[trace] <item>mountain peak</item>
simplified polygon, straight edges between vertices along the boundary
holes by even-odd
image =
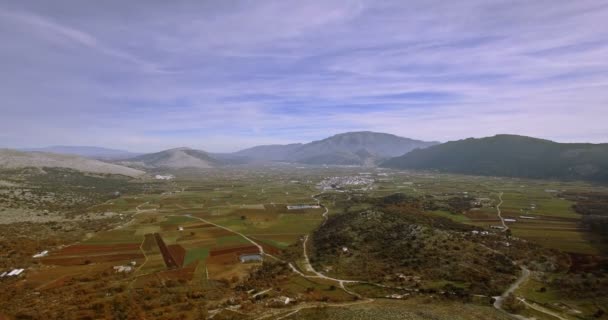
[[[180,147],[149,154],[146,154],[125,160],[128,162],[142,165],[145,167],[162,168],[210,168],[219,165],[219,161],[211,156],[206,152],[186,147]]]

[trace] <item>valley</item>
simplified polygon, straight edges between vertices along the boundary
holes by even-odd
[[[608,302],[607,285],[601,270],[605,264],[606,240],[583,225],[582,215],[573,209],[575,194],[608,194],[608,188],[581,182],[564,182],[456,175],[355,167],[306,167],[291,165],[264,165],[259,167],[155,170],[174,179],[162,180],[146,177],[121,181],[119,177],[104,177],[104,181],[118,180],[89,201],[79,197],[77,209],[58,207],[54,213],[62,219],[30,222],[2,224],[1,243],[4,253],[1,272],[15,268],[25,269],[20,276],[0,278],[4,303],[0,310],[16,318],[166,318],[195,319],[205,316],[221,319],[295,318],[352,317],[392,310],[418,319],[463,308],[488,318],[505,319],[505,312],[541,319],[552,319],[542,308],[568,319],[590,319]],[[87,175],[66,171],[61,174],[76,177],[65,184],[66,192],[85,195]],[[494,296],[499,296],[521,276],[516,263],[530,270],[531,275],[502,300],[500,311],[493,308]],[[2,178],[11,190],[42,178],[8,171]],[[414,306],[422,302],[430,307],[423,316]],[[5,217],[14,213],[17,205],[2,208]],[[43,257],[31,258],[35,253],[49,251]]]

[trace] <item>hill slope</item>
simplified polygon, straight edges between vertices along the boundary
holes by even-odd
[[[66,168],[84,172],[108,174],[115,174],[136,177],[145,173],[139,170],[134,169],[123,166],[85,158],[72,155],[64,155],[41,152],[24,152],[7,149],[0,149],[0,168],[10,169],[31,167],[42,168],[46,167],[61,168]]]
[[[59,154],[76,155],[91,158],[114,160],[124,159],[132,157],[138,156],[139,154],[127,151],[100,147],[88,146],[49,146],[51,147],[38,148],[34,148],[22,149],[22,151],[32,151],[54,153]]]
[[[417,148],[424,148],[438,143],[436,142],[427,142],[400,137],[390,134],[364,131],[366,132],[351,132],[334,135],[325,139],[303,144],[275,145],[258,146],[234,153],[254,160],[277,161],[285,161],[316,165],[322,164],[343,165],[372,165],[383,159],[401,155]]]
[[[313,235],[314,252],[313,256],[316,270],[333,270],[338,277],[390,284],[400,281],[399,274],[421,277],[422,282],[419,287],[423,288],[436,281],[460,283],[476,294],[495,294],[512,282],[518,270],[508,259],[469,238],[467,234],[472,228],[439,219],[434,219],[412,209],[406,208],[391,209],[387,208],[378,208],[371,210],[333,215]]]
[[[280,145],[264,145],[258,146],[238,151],[233,154],[236,155],[245,157],[256,160],[271,161],[283,161],[287,159],[290,153],[294,152],[304,144],[298,143],[294,144]]]
[[[408,154],[385,161],[380,166],[403,169],[428,169],[446,172],[483,175],[536,178],[577,179],[601,181],[608,181],[608,144],[562,143],[522,136],[510,135],[496,135],[496,136],[478,139],[471,138],[463,140],[449,142],[422,150],[416,150]]]
[[[137,165],[145,167],[158,168],[171,168],[175,169],[180,168],[210,168],[218,165],[221,163],[212,157],[207,153],[203,151],[187,148],[176,148],[154,153],[146,154],[128,159],[123,163],[131,165]]]

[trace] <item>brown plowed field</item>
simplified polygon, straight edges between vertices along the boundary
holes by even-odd
[[[162,237],[159,233],[154,233],[154,235],[155,239],[163,257],[165,264],[168,268],[178,268],[179,266],[173,257],[170,253]]]
[[[138,251],[140,244],[138,243],[132,243],[128,244],[101,245],[89,245],[83,244],[73,245],[63,248],[57,252],[52,255],[64,255],[68,256],[75,255],[87,255],[103,253],[108,253],[124,251]]]
[[[259,253],[259,249],[256,246],[252,245],[246,245],[244,246],[230,247],[218,249],[213,249],[211,250],[209,255],[211,256],[215,256],[232,253],[242,254],[251,253]]]
[[[234,253],[228,253],[226,254],[217,255],[213,256],[209,256],[206,261],[207,265],[231,265],[239,262],[238,258],[238,254]]]
[[[189,225],[184,227],[184,229],[196,229],[205,228],[216,227],[210,224],[202,223],[204,224]]]
[[[183,280],[188,281],[192,280],[198,262],[189,265],[188,267],[160,272],[157,275],[159,279],[163,280],[167,280],[171,279],[174,280]]]
[[[175,245],[171,245],[167,246],[169,253],[173,258],[179,267],[182,267],[185,259],[186,251],[182,246],[178,244],[173,244]]]
[[[263,248],[265,252],[270,253],[268,254],[276,255],[281,253],[281,250],[278,248],[268,244],[262,242],[258,242]]]
[[[100,263],[117,261],[136,260],[145,258],[140,252],[132,252],[134,253],[129,253],[107,254],[103,255],[83,256],[61,257],[54,256],[42,259],[41,261],[45,264],[59,265],[64,266],[79,265],[83,265],[91,263]]]

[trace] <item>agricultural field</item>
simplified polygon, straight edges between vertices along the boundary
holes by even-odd
[[[72,223],[73,217],[102,217],[78,222],[90,226],[78,231],[59,233],[46,221],[31,229],[29,248],[19,248],[5,236],[3,246],[20,253],[2,267],[21,267],[27,271],[20,277],[0,280],[3,289],[1,310],[16,317],[119,318],[167,318],[197,319],[204,317],[257,316],[316,319],[327,318],[346,319],[358,314],[364,320],[387,310],[396,315],[403,311],[412,319],[448,314],[460,304],[475,314],[486,314],[487,318],[504,319],[504,314],[492,308],[490,296],[478,297],[469,293],[486,293],[481,289],[470,289],[455,277],[451,281],[403,276],[405,280],[370,277],[347,268],[374,268],[373,261],[320,267],[316,244],[312,239],[316,232],[323,232],[325,223],[343,215],[374,210],[382,204],[394,209],[403,203],[414,203],[421,209],[419,221],[451,221],[450,229],[414,243],[421,246],[458,239],[463,246],[450,249],[450,261],[459,261],[459,250],[490,250],[516,258],[532,254],[526,242],[540,246],[537,252],[550,255],[555,250],[557,256],[572,254],[584,260],[602,256],[606,244],[599,235],[591,233],[581,223],[582,215],[572,208],[576,201],[562,196],[567,193],[608,192],[608,188],[589,184],[440,174],[350,167],[298,167],[279,165],[254,168],[235,167],[210,170],[178,170],[170,172],[177,178],[170,181],[138,180],[112,183],[128,183],[120,192],[87,198],[75,211],[71,209],[63,222],[53,221],[53,226]],[[537,272],[514,294],[564,314],[568,313],[551,305],[557,302],[565,303],[580,311],[580,319],[596,312],[603,301],[600,296],[590,305],[582,305],[582,299],[563,300],[564,293],[555,288],[568,271],[566,266],[549,272]],[[431,304],[441,306],[427,314],[412,310],[413,304],[438,296],[443,297]],[[517,277],[517,268],[509,267],[497,282],[487,287],[500,288]],[[469,235],[470,230],[485,230],[491,235],[483,241]],[[10,224],[3,229],[18,237],[24,237],[23,229]],[[33,312],[28,307],[42,299],[55,302]],[[501,224],[497,208],[508,221],[509,231],[493,228]],[[406,290],[393,284],[398,280],[418,287]],[[59,308],[66,301],[79,301],[70,308]],[[30,256],[43,250],[50,251],[39,259]],[[550,289],[540,297],[537,292],[543,286]],[[514,243],[513,248],[503,248],[504,240]],[[344,246],[335,250],[358,250]],[[461,265],[472,268],[462,259]]]

